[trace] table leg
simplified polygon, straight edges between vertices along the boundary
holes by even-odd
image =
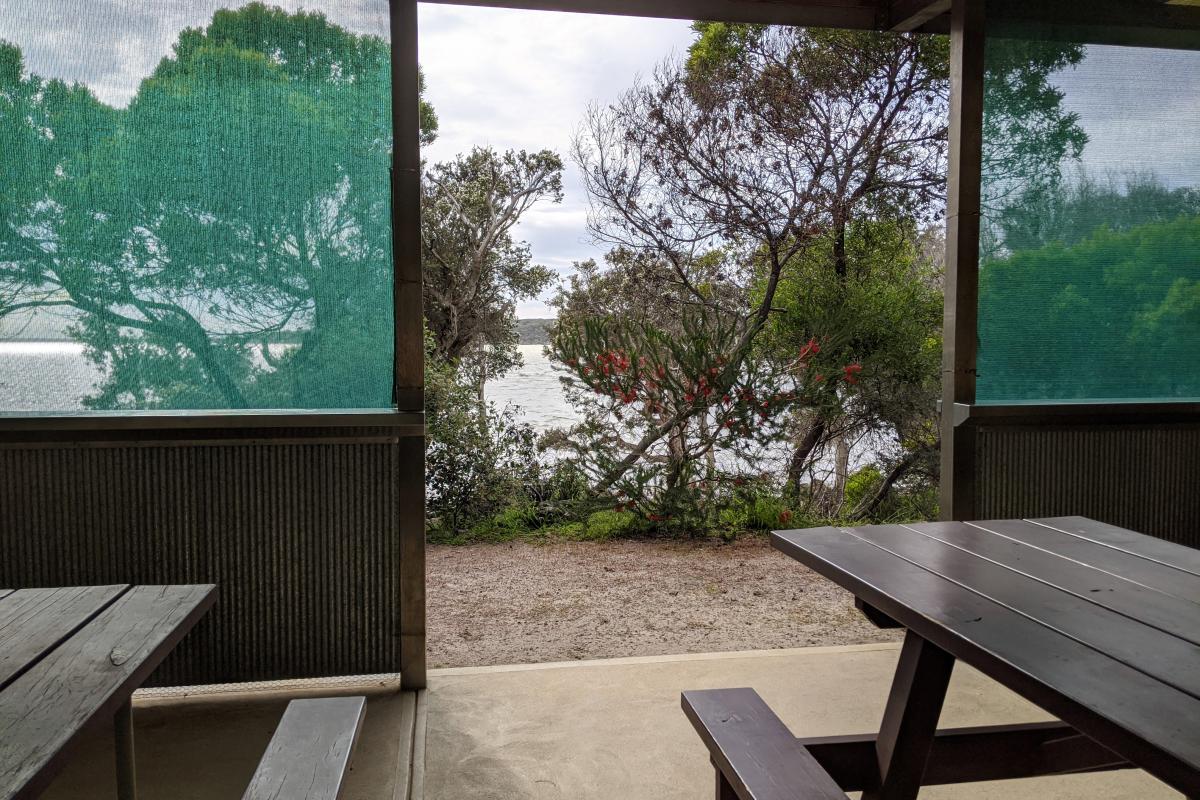
[[[127,700],[116,712],[114,719],[114,729],[116,761],[117,794],[118,800],[136,800],[136,775],[133,721],[131,700]]]
[[[914,800],[918,793],[953,667],[954,658],[909,630],[906,635],[876,743],[880,782],[879,789],[863,792],[863,800]]]

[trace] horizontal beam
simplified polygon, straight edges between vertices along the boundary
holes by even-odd
[[[0,432],[14,433],[146,431],[296,428],[330,429],[335,428],[421,428],[424,423],[424,413],[396,411],[385,409],[299,409],[295,410],[214,410],[192,411],[121,411],[77,413],[17,414],[0,413]]]
[[[905,32],[917,30],[939,17],[950,12],[951,0],[895,0],[889,4],[888,22],[886,26],[889,30]]]
[[[1195,50],[1200,49],[1200,6],[1162,3],[1155,0],[1089,0],[1085,3],[1056,0],[989,0],[987,7],[989,35],[1022,38],[1042,38],[1074,42],[1132,46],[1144,46]]]
[[[1130,763],[1060,721],[941,730],[936,733],[921,785],[942,785],[1132,768]],[[797,739],[846,792],[876,789],[879,780],[876,734],[804,738]]]
[[[640,17],[771,24],[859,29],[881,29],[884,15],[881,6],[886,0],[755,0],[453,0],[453,5],[464,5],[532,10],[571,12]],[[422,0],[426,2],[449,3],[452,0]]]
[[[986,405],[955,403],[953,409],[953,420],[956,427],[967,425],[1012,426],[1062,426],[1200,424],[1200,402],[1160,402],[1122,403],[1116,402],[1076,403],[1057,403]]]

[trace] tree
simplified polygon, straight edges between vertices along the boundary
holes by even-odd
[[[693,380],[703,371],[712,392],[702,393],[642,428],[625,455],[612,461],[595,485],[606,492],[665,438],[724,399],[740,383],[767,375],[770,370],[747,370],[757,338],[773,312],[781,278],[834,230],[835,273],[847,275],[844,230],[855,214],[899,209],[936,214],[944,168],[946,62],[944,41],[912,35],[753,27],[737,29],[736,47],[723,47],[720,64],[690,62],[665,64],[648,84],[636,86],[610,108],[591,111],[574,149],[595,207],[590,226],[599,239],[663,266],[690,327],[684,337],[662,345],[673,352],[689,353],[689,337],[720,347],[703,354],[703,362],[680,365]],[[559,349],[560,357],[573,359],[577,378],[586,383],[594,361],[621,341],[620,324],[612,323],[610,336],[560,336],[559,341],[583,344]],[[717,251],[721,264],[699,284],[696,267]],[[807,393],[800,387],[790,391],[799,402]]]
[[[316,13],[290,13],[255,2],[236,11],[219,10],[208,27],[183,30],[170,55],[142,83],[127,109],[107,108],[84,88],[27,76],[9,49],[3,74],[12,104],[1,108],[0,128],[37,152],[4,176],[4,194],[17,198],[6,207],[0,241],[15,257],[0,264],[0,295],[10,298],[0,314],[25,306],[63,306],[76,313],[75,334],[108,374],[98,393],[86,401],[93,408],[323,407],[389,405],[391,388],[390,93],[390,51],[384,39],[348,33]],[[425,103],[421,113],[424,139],[432,138],[437,118]]]
[[[497,153],[489,148],[476,148],[469,154],[427,169],[423,183],[422,228],[425,315],[433,340],[432,357],[444,363],[465,364],[474,375],[481,402],[487,376],[498,376],[518,362],[515,308],[518,301],[538,296],[554,277],[550,269],[533,264],[529,245],[513,240],[513,230],[527,211],[543,200],[562,202],[562,160],[551,151]]]

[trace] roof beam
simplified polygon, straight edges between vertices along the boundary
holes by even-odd
[[[885,0],[422,0],[428,2],[518,9],[558,11],[659,18],[860,29],[879,29]]]
[[[888,5],[887,29],[894,31],[913,31],[921,28],[939,16],[949,13],[952,4],[951,0],[892,0]]]

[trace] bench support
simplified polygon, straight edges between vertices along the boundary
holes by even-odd
[[[884,714],[880,732],[876,740],[879,786],[863,792],[863,800],[915,800],[920,787],[953,667],[954,657],[910,631],[906,635]]]
[[[938,730],[934,736],[921,785],[940,785],[1058,775],[1132,768],[1131,764],[1060,721]],[[802,738],[798,740],[845,791],[861,791],[878,788],[879,782],[876,734]]]
[[[131,699],[127,699],[114,714],[114,734],[117,790],[117,800],[136,800],[136,771],[132,706]]]

